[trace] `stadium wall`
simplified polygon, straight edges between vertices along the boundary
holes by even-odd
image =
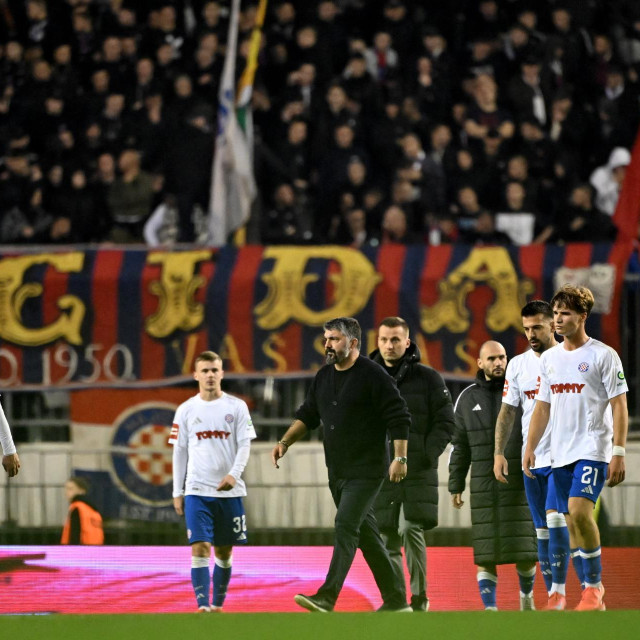
[[[92,481],[92,498],[108,519],[115,521],[142,520],[159,524],[176,524],[180,521],[171,508],[171,475],[165,472],[164,483],[156,487],[162,499],[153,501],[135,493],[136,483],[126,487],[118,470],[125,467],[133,473],[146,455],[162,455],[156,464],[165,470],[170,463],[170,450],[160,454],[154,449],[147,454],[143,448],[132,453],[130,448],[115,447],[92,450],[78,448],[69,443],[24,444],[21,448],[22,471],[15,479],[5,480],[5,490],[0,492],[0,513],[5,521],[12,521],[17,527],[55,527],[63,524],[67,506],[62,488],[66,479],[73,474],[88,476]],[[296,529],[332,529],[335,510],[327,485],[327,477],[322,444],[317,442],[299,443],[281,463],[279,469],[275,469],[271,461],[272,443],[258,442],[253,445],[251,458],[245,473],[249,494],[246,500],[247,515],[253,529],[269,530]],[[606,487],[602,494],[602,504],[610,528],[627,527],[640,528],[640,442],[631,442],[627,448],[627,477],[625,483],[613,489]],[[439,459],[440,490],[439,528],[464,529],[470,527],[470,510],[466,507],[458,511],[452,507],[446,485],[448,457],[448,450]],[[462,495],[468,506],[468,490]]]

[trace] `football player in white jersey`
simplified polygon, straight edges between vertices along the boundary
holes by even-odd
[[[246,523],[242,497],[246,495],[246,488],[241,476],[249,458],[251,441],[256,435],[246,403],[242,400],[222,392],[223,365],[220,357],[212,351],[205,351],[196,358],[194,376],[199,385],[199,393],[180,405],[176,412],[169,442],[174,445],[173,460],[173,504],[178,515],[185,515],[188,539],[192,550],[191,576],[199,612],[221,611],[231,575],[233,545],[247,544]],[[210,578],[209,571],[212,544],[216,563]],[[213,587],[212,604],[209,603],[210,580]]]
[[[536,465],[536,448],[548,428],[550,432],[551,461],[559,511],[570,514],[583,564],[585,587],[577,610],[605,610],[604,591],[601,580],[601,554],[599,530],[592,511],[606,479],[611,488],[625,479],[625,445],[628,428],[627,385],[619,356],[612,348],[587,336],[584,324],[594,304],[593,294],[585,287],[564,285],[551,301],[554,313],[555,330],[564,339],[563,343],[544,352],[540,359],[540,383],[535,407],[530,423],[527,445],[523,458],[523,470],[532,479]]]
[[[0,446],[3,454],[2,461],[2,465],[9,477],[13,477],[18,474],[20,467],[20,462],[12,436],[9,425],[1,405],[0,406]]]
[[[494,471],[497,481],[508,483],[508,465],[503,452],[514,425],[518,406],[522,408],[523,455],[526,444],[530,420],[535,404],[539,381],[539,360],[542,353],[557,344],[554,333],[553,310],[548,301],[534,300],[526,304],[521,311],[524,332],[531,348],[510,360],[507,367],[502,405],[496,424],[494,462]],[[565,586],[569,555],[574,558],[574,566],[582,583],[582,560],[579,556],[576,544],[563,514],[557,512],[557,504],[550,459],[550,432],[547,431],[536,448],[536,468],[532,470],[534,479],[524,476],[524,486],[537,534],[539,564],[550,598],[547,608],[557,608],[557,602],[565,603]],[[532,609],[534,604],[521,596],[521,610]]]

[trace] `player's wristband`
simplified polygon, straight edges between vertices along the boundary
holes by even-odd
[[[283,445],[288,449],[290,445],[289,444],[286,440],[282,439],[278,441],[279,446],[280,445]]]
[[[617,456],[624,457],[625,455],[625,447],[617,445],[614,445],[612,454],[613,456]]]

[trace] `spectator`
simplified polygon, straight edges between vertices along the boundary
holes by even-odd
[[[481,213],[485,213],[486,209],[480,205],[477,192],[472,186],[467,185],[460,188],[457,194],[457,202],[454,204],[452,213],[456,214],[456,220],[458,228],[463,232],[474,227],[475,220],[477,220]]]
[[[316,76],[319,82],[322,86],[326,86],[327,82],[332,78],[332,60],[325,55],[324,45],[318,42],[318,33],[315,26],[309,24],[303,26],[296,31],[295,36],[295,43],[292,54],[290,58],[297,61],[300,64],[309,63],[313,65],[316,71]]]
[[[463,83],[463,90],[468,85],[472,94],[473,86],[475,80],[482,76],[488,76],[493,79],[495,83],[501,83],[504,75],[504,61],[494,49],[495,37],[489,34],[483,33],[479,33],[472,38],[470,50],[468,58],[463,68],[463,77],[468,81]]]
[[[437,123],[431,128],[430,143],[428,154],[437,165],[441,167],[447,182],[447,176],[451,174],[456,164],[455,151],[453,144],[453,138],[450,126],[443,123]]]
[[[196,16],[197,23],[196,36],[198,40],[204,34],[214,34],[224,42],[226,35],[226,30],[227,26],[221,10],[220,2],[216,1],[206,1],[201,4],[201,11]]]
[[[550,121],[549,137],[557,149],[562,149],[578,158],[583,157],[588,153],[589,147],[586,134],[588,123],[585,115],[576,103],[573,96],[569,90],[559,90],[555,96],[552,103]]]
[[[616,147],[610,154],[607,164],[599,167],[590,175],[590,182],[596,191],[595,203],[598,209],[604,213],[610,216],[614,215],[621,188],[626,175],[626,170],[631,161],[631,156],[628,150],[623,147]]]
[[[366,62],[367,71],[382,86],[390,87],[396,85],[397,81],[399,62],[399,58],[398,54],[392,46],[392,39],[390,34],[381,30],[375,34],[373,40],[373,46],[367,49],[364,54]]]
[[[55,32],[63,26],[54,21],[49,13],[46,0],[27,0],[26,5],[26,15],[27,19],[26,40],[25,46],[27,58],[34,59],[49,57],[52,52],[54,40],[59,34]]]
[[[99,117],[98,124],[100,128],[103,142],[106,148],[115,153],[119,152],[125,144],[128,131],[126,126],[127,124],[125,117],[125,96],[121,93],[109,93],[106,97],[103,109]]]
[[[358,124],[357,119],[353,112],[348,105],[348,97],[343,85],[336,83],[332,83],[328,88],[325,95],[325,105],[320,114],[316,127],[314,146],[314,159],[320,157],[331,144],[336,127],[340,125],[345,124],[355,130]],[[300,117],[305,106],[299,101],[300,107],[295,117]]]
[[[432,60],[427,56],[421,56],[417,59],[416,66],[416,74],[413,80],[410,91],[416,96],[420,110],[430,121],[438,121],[442,120],[446,117],[448,106],[451,100],[448,90],[447,84],[434,74]]]
[[[296,189],[304,192],[308,189],[312,170],[311,147],[308,135],[309,126],[306,120],[302,118],[296,118],[289,123],[286,135],[286,139],[280,142],[276,150],[278,157],[281,162],[281,174],[291,180]]]
[[[0,173],[0,205],[1,209],[0,224],[0,240],[5,243],[30,243],[35,244],[49,241],[53,217],[42,208],[42,188],[41,183],[42,173],[34,157],[30,158],[26,147],[12,147],[6,157],[6,170]]]
[[[511,181],[506,184],[504,191],[504,200],[503,205],[496,216],[496,226],[499,231],[503,231],[507,233],[512,243],[519,245],[527,245],[533,243],[536,221],[536,211],[532,206],[524,183],[517,181]]]
[[[586,65],[588,52],[591,48],[591,41],[585,29],[574,26],[574,17],[570,9],[567,5],[559,3],[551,8],[551,17],[553,25],[553,31],[547,46],[553,49],[559,45],[562,49],[562,58],[563,74],[568,82],[575,83],[578,76],[584,69]]]
[[[261,240],[262,244],[297,244],[309,239],[309,227],[305,228],[305,222],[298,205],[295,191],[292,185],[288,183],[283,183],[276,188],[273,197],[273,207],[268,209],[262,219]]]
[[[321,109],[321,100],[318,88],[316,82],[316,71],[315,66],[311,63],[305,63],[289,74],[287,81],[288,89],[285,100],[289,102],[301,102],[303,106],[302,116],[308,118],[315,118]]]
[[[357,52],[352,54],[342,74],[343,78],[342,82],[349,99],[350,110],[358,114],[362,113],[363,117],[374,117],[380,112],[381,102],[380,87],[372,75],[368,72],[365,56],[361,53]]]
[[[210,34],[211,47],[201,42],[193,55],[193,59],[189,67],[189,74],[193,79],[195,92],[202,100],[211,101],[213,97],[218,95],[219,85],[223,63],[223,58],[218,51],[218,38],[214,34]]]
[[[108,239],[114,242],[123,243],[143,243],[143,225],[150,213],[154,192],[152,176],[141,169],[140,164],[140,153],[135,149],[124,149],[118,158],[118,165],[120,174],[110,186],[107,196],[107,200],[113,223],[110,229]]]
[[[337,3],[333,0],[321,0],[317,6],[317,16],[315,21],[319,42],[323,45],[325,57],[330,61],[331,76],[337,76],[345,66],[347,58],[347,31],[344,24],[342,12]]]
[[[529,168],[529,164],[527,158],[521,154],[517,154],[510,157],[508,160],[504,177],[507,183],[517,182],[522,185],[525,192],[525,200],[524,205],[528,210],[533,211],[538,208],[540,185],[538,180],[530,175]]]
[[[157,93],[159,89],[159,83],[154,79],[155,66],[153,60],[148,57],[143,57],[136,62],[135,69],[135,81],[128,96],[128,101],[133,111],[138,111],[143,108],[145,100],[149,95]]]
[[[436,213],[444,211],[446,207],[446,182],[444,172],[441,166],[425,153],[420,140],[416,134],[408,133],[401,140],[401,146],[403,154],[397,173],[398,177],[409,181],[417,191],[417,196],[421,204],[427,211]]]
[[[178,240],[180,231],[179,222],[179,211],[176,198],[171,194],[165,194],[162,202],[157,206],[144,224],[143,233],[145,241],[148,246],[157,247],[170,247]]]
[[[447,40],[438,27],[430,25],[423,29],[422,34],[422,41],[426,55],[431,59],[433,76],[443,83],[444,83],[447,95],[452,95],[454,87],[453,79],[456,77],[456,63],[449,50],[448,44]]]
[[[478,215],[471,226],[461,231],[459,238],[460,241],[466,244],[487,246],[496,245],[507,245],[512,244],[511,237],[506,233],[496,229],[494,215],[486,210],[482,210]]]
[[[182,58],[185,45],[185,40],[183,32],[179,29],[175,6],[170,2],[160,2],[157,11],[157,19],[148,31],[143,45],[143,49],[148,52],[157,50],[159,46],[164,45],[170,46],[172,52],[171,56],[173,60],[178,60]]]
[[[388,98],[383,107],[383,112],[376,120],[376,127],[369,132],[368,143],[372,150],[372,155],[377,159],[374,168],[376,180],[387,187],[391,176],[400,159],[400,148],[399,144],[402,137],[411,131],[411,124],[401,111],[401,103],[399,99],[393,96]]]
[[[337,125],[334,131],[334,144],[324,155],[320,166],[319,179],[323,187],[326,204],[330,207],[335,206],[335,200],[347,182],[347,168],[352,156],[359,156],[366,164],[367,160],[364,149],[355,145],[355,131],[347,124]]]
[[[346,235],[343,243],[355,248],[360,248],[364,246],[377,246],[380,241],[378,236],[367,229],[367,225],[366,214],[364,210],[360,208],[355,208],[348,211],[344,214]]]
[[[593,204],[593,195],[592,188],[587,184],[578,184],[571,192],[567,208],[558,221],[557,239],[564,242],[614,242],[617,234],[617,229],[610,216],[598,211]]]
[[[640,121],[640,95],[637,88],[626,82],[623,70],[617,66],[612,65],[607,69],[605,86],[597,101],[597,108],[599,120],[601,138],[606,146],[611,147],[623,146],[635,137]]]
[[[495,81],[490,75],[482,74],[477,77],[473,85],[474,104],[470,107],[464,126],[466,133],[473,139],[483,141],[490,131],[495,131],[503,139],[510,139],[514,134],[514,124],[510,114],[506,111],[498,107],[497,98],[497,86]]]
[[[466,186],[470,186],[477,193],[483,186],[485,182],[483,173],[470,150],[465,148],[456,150],[455,164],[448,184],[448,200],[450,203],[457,199],[459,190]]]
[[[383,16],[379,23],[380,24],[379,31],[383,31],[389,34],[396,50],[398,52],[401,63],[409,60],[411,51],[415,50],[417,42],[417,35],[416,24],[413,20],[408,10],[407,5],[403,0],[385,0],[383,7]]]
[[[518,76],[514,76],[509,83],[507,91],[508,98],[517,119],[529,118],[534,117],[543,127],[547,121],[547,106],[549,99],[542,85],[540,72],[541,66],[537,58],[528,57],[523,59],[520,66],[521,72]]]
[[[396,205],[391,205],[384,211],[382,222],[382,236],[381,240],[382,244],[394,243],[407,244],[411,244],[419,241],[419,238],[412,233],[409,228],[406,213],[402,208]]]
[[[347,179],[344,188],[343,193],[349,193],[352,199],[352,207],[356,206],[360,208],[363,204],[364,196],[370,186],[369,184],[366,165],[360,157],[354,155],[349,160],[347,167]]]
[[[525,158],[530,171],[531,175],[537,178],[541,178],[549,173],[549,166],[552,155],[552,145],[549,140],[539,122],[535,117],[523,118],[519,126],[519,130],[520,138],[518,146],[519,153]]]
[[[508,61],[509,69],[509,75],[514,76],[520,72],[522,63],[528,59],[535,59],[538,52],[536,46],[532,40],[528,29],[520,22],[516,22],[511,25],[503,40],[504,53]]]
[[[195,237],[193,219],[194,209],[198,206],[204,210],[208,208],[211,180],[211,166],[213,161],[214,133],[214,123],[213,109],[206,103],[196,102],[180,121],[176,121],[174,125],[165,137],[165,147],[162,151],[162,173],[165,177],[164,186],[166,192],[172,194],[176,197],[180,214],[179,219],[181,242],[192,242]]]
[[[104,209],[95,206],[95,196],[88,182],[85,170],[79,166],[70,170],[69,185],[62,199],[62,207],[56,212],[51,231],[51,238],[54,242],[67,243],[81,243],[100,242],[106,235],[109,222],[104,216]]]

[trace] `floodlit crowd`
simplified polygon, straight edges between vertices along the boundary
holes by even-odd
[[[640,119],[640,5],[633,0],[602,1],[454,0],[446,3],[414,0],[271,0],[268,5],[253,96],[255,174],[259,190],[248,231],[249,241],[265,243],[335,243],[359,247],[390,242],[498,244],[615,240],[613,215]],[[0,243],[17,244],[113,242],[158,245],[204,241],[215,143],[217,100],[228,30],[229,0],[166,0],[31,0],[5,3],[0,19]],[[238,75],[244,69],[258,2],[242,1],[237,64]]]

